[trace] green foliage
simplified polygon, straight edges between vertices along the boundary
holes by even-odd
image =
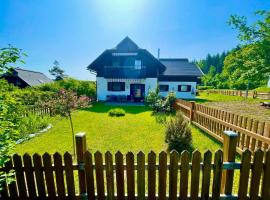
[[[46,128],[49,124],[49,116],[39,116],[35,114],[28,114],[27,116],[22,118],[18,124],[18,136],[19,138],[23,138],[29,135],[30,134],[36,133],[40,130]]]
[[[254,91],[261,92],[270,92],[270,87],[259,87],[253,90],[256,90]]]
[[[0,75],[9,71],[13,68],[16,63],[20,63],[23,64],[25,63],[24,60],[20,59],[24,56],[26,56],[26,54],[21,51],[21,49],[16,48],[10,45],[9,46],[4,48],[0,48]]]
[[[192,146],[192,137],[191,130],[189,126],[187,121],[184,118],[182,113],[178,112],[177,113],[175,117],[176,118],[172,118],[167,122],[166,126],[165,135],[165,142],[168,143],[168,150],[170,151],[175,150],[179,152],[181,152],[185,150],[192,151],[193,147]]]
[[[112,109],[108,111],[108,115],[112,117],[117,116],[115,117],[125,116],[125,110],[124,110],[120,108],[115,108],[113,109]]]
[[[150,91],[146,97],[145,96],[145,101],[146,105],[147,105],[152,108],[154,112],[172,112],[173,110],[173,104],[176,100],[176,98],[175,93],[171,92],[168,95],[165,99],[160,96],[159,93],[158,89],[154,90],[156,91]]]
[[[94,98],[96,97],[96,87],[95,82],[91,81],[82,81],[71,78],[67,78],[65,79],[51,83],[44,84],[36,87],[38,90],[45,91],[57,92],[62,89],[69,90],[76,92],[77,95],[82,96],[80,95],[85,95],[89,97]]]
[[[175,94],[174,92],[170,92],[167,96],[165,100],[165,105],[167,113],[168,112],[172,112],[174,111],[173,106],[173,105],[177,99]]]
[[[197,62],[197,65],[202,69],[205,74],[202,79],[203,85],[223,89],[253,89],[260,86],[265,86],[270,74],[270,11],[258,11],[254,14],[261,16],[259,20],[250,25],[247,22],[247,18],[242,16],[232,15],[229,20],[228,23],[231,27],[238,30],[238,37],[241,42],[241,44],[229,52],[221,54],[224,56],[215,56],[207,55],[206,59]]]
[[[214,89],[214,86],[197,86],[197,89],[200,90],[207,90]]]
[[[17,90],[18,88],[12,84],[10,84],[4,79],[0,79],[0,87],[1,85],[0,89],[0,93],[3,92],[11,92]]]

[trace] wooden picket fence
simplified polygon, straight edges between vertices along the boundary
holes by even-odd
[[[202,92],[212,93],[215,94],[220,94],[234,96],[240,96],[245,97],[246,95],[246,91],[240,90],[221,90],[213,89],[211,90],[203,90],[199,91],[199,93]],[[247,96],[251,98],[255,98],[269,100],[270,98],[270,92],[262,92],[252,91],[248,91]]]
[[[168,199],[173,200],[201,199],[205,200],[210,199],[215,200],[222,199],[226,200],[237,199],[243,200],[250,199],[270,200],[270,148],[264,156],[264,152],[259,149],[255,152],[253,159],[249,150],[243,152],[241,162],[235,162],[237,134],[229,131],[225,131],[223,153],[220,149],[214,153],[207,151],[203,155],[198,151],[193,152],[192,158],[186,150],[180,154],[174,151],[170,153],[162,152],[158,155],[151,151],[147,156],[140,151],[137,156],[130,152],[124,156],[121,152],[117,152],[114,159],[110,152],[105,153],[104,158],[102,153],[98,152],[93,154],[86,150],[86,139],[85,134],[76,134],[76,143],[77,155],[75,160],[69,152],[63,155],[56,153],[52,156],[46,152],[43,156],[36,154],[32,156],[26,154],[22,156],[15,154],[10,161],[2,171],[6,171],[13,169],[15,173],[14,181],[6,185],[1,194],[1,199],[93,199],[103,200],[107,199],[154,200],[159,199],[164,200]],[[232,193],[233,183],[237,177],[233,174],[237,169],[239,173],[238,190],[235,194]]]
[[[24,116],[26,116],[30,114],[41,115],[41,116],[44,115],[48,115],[52,116],[53,114],[50,108],[48,107],[44,107],[32,105],[33,106],[27,106],[25,110]]]
[[[233,113],[196,103],[178,99],[174,105],[174,108],[181,111],[188,120],[193,124],[207,133],[219,141],[223,142],[222,134],[224,130],[230,130],[234,131],[238,133],[237,149],[238,153],[242,153],[245,148],[247,148],[254,152],[256,148],[261,148],[266,151],[270,145],[270,123],[263,122],[250,118]]]

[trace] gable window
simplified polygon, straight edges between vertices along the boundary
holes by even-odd
[[[169,85],[159,85],[159,91],[161,92],[165,92],[169,91]]]
[[[108,91],[125,91],[125,82],[108,82],[108,89],[107,87]]]
[[[181,92],[190,92],[191,90],[191,85],[178,85],[178,91]]]
[[[135,69],[141,69],[142,65],[142,64],[141,60],[135,60]]]

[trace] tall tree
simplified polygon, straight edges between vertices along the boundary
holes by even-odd
[[[261,19],[257,20],[255,23],[248,25],[246,17],[234,15],[230,17],[229,24],[234,29],[238,30],[238,37],[241,42],[241,48],[227,56],[224,62],[224,76],[227,76],[230,80],[232,86],[233,81],[239,86],[243,84],[247,85],[248,90],[251,83],[251,87],[257,87],[261,85],[266,83],[270,75],[270,11],[257,11],[255,14],[260,16]]]
[[[53,64],[53,65],[52,69],[49,70],[50,74],[55,77],[56,82],[58,80],[62,80],[67,76],[63,73],[65,73],[63,69],[60,68],[60,65],[58,61],[56,59]]]

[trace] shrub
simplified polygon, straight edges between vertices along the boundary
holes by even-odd
[[[212,86],[197,86],[197,89],[200,90],[206,90],[213,89],[216,87]]]
[[[175,103],[176,99],[177,99],[175,94],[174,92],[170,92],[166,98],[165,101],[165,105],[167,112],[171,112],[175,109],[173,109],[173,104]]]
[[[189,126],[187,121],[184,118],[182,114],[183,113],[177,112],[176,116],[168,121],[166,125],[165,138],[165,142],[168,143],[168,149],[169,151],[174,150],[181,152],[184,150],[192,151],[192,137],[191,130]]]
[[[49,116],[40,116],[33,114],[28,114],[27,117],[23,117],[20,121],[19,124],[18,128],[19,127],[18,131],[19,133],[18,137],[21,138],[28,136],[30,134],[32,134],[38,132],[38,131],[47,127],[49,123]]]
[[[172,112],[173,110],[173,104],[176,100],[176,98],[175,93],[171,92],[170,92],[166,98],[163,98],[158,94],[159,92],[157,88],[155,91],[150,91],[146,97],[145,99],[146,105],[147,105],[152,108],[154,112]]]
[[[260,92],[270,92],[270,87],[259,87],[255,89],[255,91]]]
[[[38,90],[45,91],[57,92],[62,89],[74,91],[78,96],[80,96],[84,95],[92,98],[95,98],[96,94],[96,87],[95,82],[91,81],[84,81],[78,80],[71,78],[68,78],[61,80],[50,83],[45,84],[36,87]]]
[[[116,117],[125,116],[125,111],[123,109],[119,108],[115,108],[108,111],[109,116],[113,117],[116,116]]]

